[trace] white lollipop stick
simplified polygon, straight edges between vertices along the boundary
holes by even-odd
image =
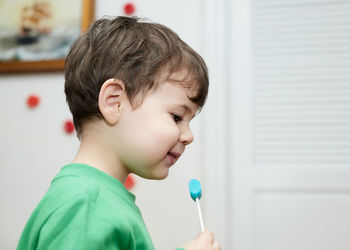
[[[197,198],[196,197],[197,208],[199,216],[200,223],[201,229],[201,230],[203,233],[205,229],[204,228],[203,218],[202,215],[200,205],[199,199]]]

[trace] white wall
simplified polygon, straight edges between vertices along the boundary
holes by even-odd
[[[66,119],[71,117],[65,103],[65,99],[63,91],[63,74],[51,74],[27,75],[0,76],[0,112],[1,116],[0,135],[0,150],[1,154],[0,161],[0,194],[1,200],[0,213],[1,219],[0,233],[1,237],[0,244],[0,249],[14,249],[25,222],[47,189],[53,176],[55,175],[62,165],[70,161],[78,146],[78,140],[73,136],[66,135],[63,131],[63,123]],[[42,101],[39,107],[33,111],[26,107],[26,97],[33,93],[38,94]]]
[[[1,116],[0,131],[0,196],[1,200],[0,213],[0,249],[14,249],[26,221],[37,204],[48,188],[51,180],[63,165],[70,162],[77,150],[79,143],[74,135],[66,135],[63,131],[63,122],[71,116],[67,107],[63,90],[64,81],[62,73],[42,73],[38,74],[17,74],[0,76],[0,112]],[[168,179],[160,182],[137,179],[136,186],[132,191],[136,194],[137,200],[157,249],[172,249],[194,238],[199,233],[199,224],[195,204],[189,197],[187,189],[187,182],[192,178],[203,179],[205,175],[202,167],[204,160],[200,135],[203,121],[196,117],[192,126],[196,141],[189,147],[187,152],[171,171]],[[136,15],[149,18],[153,21],[167,25],[174,30],[192,47],[202,53],[203,47],[203,4],[200,0],[192,1],[170,1],[152,0],[142,1],[134,1],[137,9]],[[115,16],[121,14],[124,1],[97,0],[96,17],[107,15]],[[25,104],[27,96],[31,94],[38,94],[42,100],[38,108],[31,110]],[[207,223],[206,227],[211,228],[211,223]],[[203,186],[205,199],[206,186]],[[204,215],[207,207],[203,205]]]

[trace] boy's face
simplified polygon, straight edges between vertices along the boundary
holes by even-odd
[[[134,109],[129,105],[124,106],[123,113],[116,126],[117,130],[116,152],[121,163],[129,172],[134,173],[144,178],[151,179],[165,179],[168,175],[169,169],[184,152],[186,145],[190,144],[193,140],[193,136],[188,125],[198,110],[198,106],[187,97],[192,96],[196,93],[194,88],[186,88],[181,84],[170,82],[164,79],[155,91],[150,91],[143,100],[142,104],[138,108]],[[185,73],[180,71],[172,75],[171,79],[183,79]]]

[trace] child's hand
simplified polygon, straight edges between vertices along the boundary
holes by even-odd
[[[187,250],[221,250],[221,246],[220,246],[219,242],[214,239],[214,234],[211,232],[207,230],[203,231],[197,236],[198,237],[181,247],[184,248]]]

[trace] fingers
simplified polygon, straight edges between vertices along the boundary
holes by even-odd
[[[209,249],[221,250],[221,247],[218,241],[215,240],[214,235],[211,231],[205,230],[205,231],[200,233],[197,238],[198,242],[201,246],[209,246],[213,247]]]
[[[205,230],[206,231],[200,233],[195,240],[193,240],[184,245],[182,248],[189,250],[221,250],[221,246],[220,246],[219,242],[214,239],[214,235],[211,231]]]
[[[204,243],[204,244],[208,244],[212,245],[214,242],[214,235],[211,231],[207,230],[203,231],[205,232],[201,232],[198,236],[198,240]]]
[[[221,250],[221,247],[218,241],[214,241],[213,246],[215,250]]]

